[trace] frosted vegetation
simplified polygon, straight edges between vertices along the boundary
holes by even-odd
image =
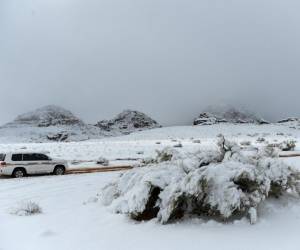
[[[137,221],[150,220],[156,218],[162,224],[170,223],[191,216],[196,216],[206,219],[212,219],[225,222],[245,217],[249,218],[250,223],[255,223],[257,219],[257,213],[259,205],[270,197],[278,198],[283,195],[300,195],[299,172],[283,163],[278,157],[277,148],[268,146],[258,149],[245,147],[241,148],[236,144],[226,140],[220,135],[216,150],[193,152],[179,152],[173,148],[167,148],[157,152],[157,157],[152,159],[146,159],[143,165],[123,174],[117,179],[103,188],[102,193],[103,204],[110,207],[113,212],[124,214]]]
[[[271,147],[276,147],[283,151],[294,151],[294,150],[296,146],[296,141],[294,140],[286,140],[280,143],[270,144],[268,145]]]
[[[19,216],[30,216],[42,213],[42,209],[36,202],[30,201],[26,201],[28,202],[22,201],[24,202],[19,203],[16,207],[11,210],[11,214]]]

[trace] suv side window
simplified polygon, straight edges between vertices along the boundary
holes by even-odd
[[[34,154],[37,156],[35,157],[39,159],[37,160],[45,161],[50,160],[48,156],[43,154]]]
[[[5,156],[5,154],[0,154],[0,161],[5,161],[6,154]]]
[[[15,161],[22,161],[22,154],[13,154],[12,157],[12,159],[10,160]]]
[[[24,154],[23,157],[23,161],[42,161],[49,160],[48,156],[47,156],[43,154]]]

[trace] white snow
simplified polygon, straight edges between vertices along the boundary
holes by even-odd
[[[161,225],[155,220],[145,223],[137,223],[130,220],[125,215],[117,215],[113,213],[99,201],[97,195],[102,188],[119,176],[119,173],[96,173],[77,175],[32,177],[21,179],[0,178],[0,250],[96,250],[100,249],[111,250],[136,250],[171,249],[180,250],[184,249],[237,250],[298,250],[300,246],[299,230],[300,226],[300,203],[298,199],[289,197],[277,200],[271,200],[267,202],[259,209],[257,223],[251,226],[247,220],[236,221],[226,224],[193,218],[175,224]],[[293,139],[297,141],[296,150],[299,150],[300,130],[284,124],[258,125],[241,125],[220,124],[212,126],[198,127],[187,126],[156,129],[137,133],[126,136],[81,142],[63,143],[25,143],[7,144],[5,140],[1,138],[0,151],[8,151],[25,148],[29,150],[49,151],[51,156],[72,161],[78,160],[95,161],[100,157],[104,157],[111,161],[120,158],[143,158],[155,156],[155,150],[181,143],[184,147],[175,149],[183,152],[200,150],[213,149],[216,141],[216,136],[220,133],[224,134],[226,138],[237,142],[250,141],[253,146],[258,146],[267,144],[257,142],[258,137],[263,137],[270,143]],[[9,212],[21,202],[35,201],[42,208],[42,214],[22,217],[13,215]],[[288,164],[295,166],[300,166],[300,157],[285,159]],[[193,143],[193,140],[201,140],[201,143]],[[142,155],[137,153],[143,151]]]
[[[287,165],[277,157],[277,153],[267,148],[249,151],[248,147],[244,149],[233,143],[227,141],[220,137],[219,150],[205,152],[183,153],[168,148],[158,153],[157,157],[148,163],[146,167],[138,168],[128,172],[104,188],[102,193],[104,204],[110,206],[115,213],[121,213],[136,218],[145,220],[144,215],[146,211],[147,218],[158,218],[159,222],[164,223],[174,222],[174,214],[177,213],[177,220],[185,215],[198,215],[214,217],[222,220],[233,219],[237,215],[247,217],[254,214],[252,210],[258,208],[263,201],[272,195],[274,184],[284,194],[287,189],[290,194],[300,195],[299,186],[298,170]],[[158,195],[153,196],[154,188],[158,189]],[[255,218],[251,216],[251,223],[254,223]],[[275,195],[280,196],[281,192],[277,191]],[[153,205],[147,205],[151,200]],[[152,212],[158,209],[160,212]]]
[[[108,159],[125,158],[131,157],[134,158],[140,158],[141,156],[136,153],[143,151],[144,153],[142,157],[146,157],[154,156],[156,149],[162,149],[168,146],[173,146],[180,142],[184,148],[177,149],[186,151],[195,149],[205,149],[213,147],[216,141],[217,135],[221,133],[228,139],[239,143],[244,141],[248,141],[257,146],[271,143],[284,141],[289,139],[298,141],[300,134],[300,130],[291,128],[281,124],[260,125],[238,124],[240,125],[228,124],[217,124],[209,126],[191,126],[169,127],[161,128],[139,132],[121,137],[110,137],[97,140],[91,140],[80,142],[58,143],[10,143],[3,137],[1,137],[0,144],[0,150],[8,151],[15,148],[20,149],[25,147],[30,150],[36,150],[49,151],[53,157],[60,158],[64,158],[70,160],[96,160],[101,156]],[[263,136],[267,140],[262,143],[256,141]],[[194,143],[193,141],[199,139],[202,143]]]
[[[185,249],[238,250],[244,249],[267,250],[299,250],[300,241],[299,234],[300,218],[299,214],[300,204],[298,200],[275,200],[264,205],[264,214],[260,214],[260,219],[256,225],[251,225],[246,221],[238,221],[228,224],[223,224],[211,221],[202,221],[198,219],[193,219],[180,223],[162,226],[155,221],[144,223],[134,223],[123,216],[113,214],[105,208],[99,202],[83,204],[96,195],[96,191],[118,175],[110,173],[68,176],[56,177],[37,177],[20,180],[8,179],[1,179],[0,192],[0,250],[80,250],[84,249],[91,250],[105,249],[110,250],[143,249],[147,250],[160,249],[171,249],[180,250]],[[20,217],[9,214],[9,210],[19,202],[26,200],[37,201],[43,210],[43,214],[27,217]]]

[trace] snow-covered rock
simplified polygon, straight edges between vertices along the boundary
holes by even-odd
[[[110,120],[106,120],[100,121],[96,124],[96,126],[108,132],[124,134],[128,134],[137,131],[147,130],[150,129],[157,128],[161,127],[157,122],[142,112],[130,110],[125,110],[114,118]]]
[[[298,122],[299,120],[299,118],[288,118],[280,120],[279,119],[278,123],[283,123],[294,122]]]
[[[268,124],[268,122],[247,111],[246,111],[229,106],[213,106],[209,107],[203,112],[199,115],[199,117],[194,120],[194,125],[209,125],[221,123],[232,123],[236,124],[243,123],[264,124]]]

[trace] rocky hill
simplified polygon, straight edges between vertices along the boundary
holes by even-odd
[[[244,123],[263,124],[268,124],[268,122],[264,120],[249,112],[229,106],[213,106],[215,107],[210,107],[208,108],[203,112],[195,119],[193,124],[196,125],[211,125],[221,123],[229,123],[240,124]]]
[[[112,120],[98,122],[96,125],[90,125],[85,123],[71,112],[58,106],[50,105],[38,109],[18,116],[15,120],[1,127],[0,128],[0,142],[36,142],[59,141],[77,141],[102,138],[108,136],[118,136],[138,131],[160,127],[158,123],[143,113],[136,111],[127,110],[121,113]]]
[[[94,126],[86,124],[84,122],[69,111],[63,108],[53,105],[40,108],[31,112],[20,115],[13,121],[1,127],[0,128],[0,136],[2,141],[23,142],[34,142],[57,141],[75,141],[86,140],[92,138],[100,138],[108,134]]]
[[[61,107],[53,105],[49,105],[38,109],[37,110],[20,115],[12,122],[6,125],[14,126],[19,125],[27,125],[41,127],[46,127],[62,125],[72,126],[73,125],[84,125],[83,121],[82,121],[74,115],[69,111]]]
[[[142,112],[130,110],[125,110],[114,118],[110,120],[106,120],[100,121],[95,125],[106,132],[108,132],[126,134],[133,133],[131,132],[139,131],[161,127],[157,122]]]

